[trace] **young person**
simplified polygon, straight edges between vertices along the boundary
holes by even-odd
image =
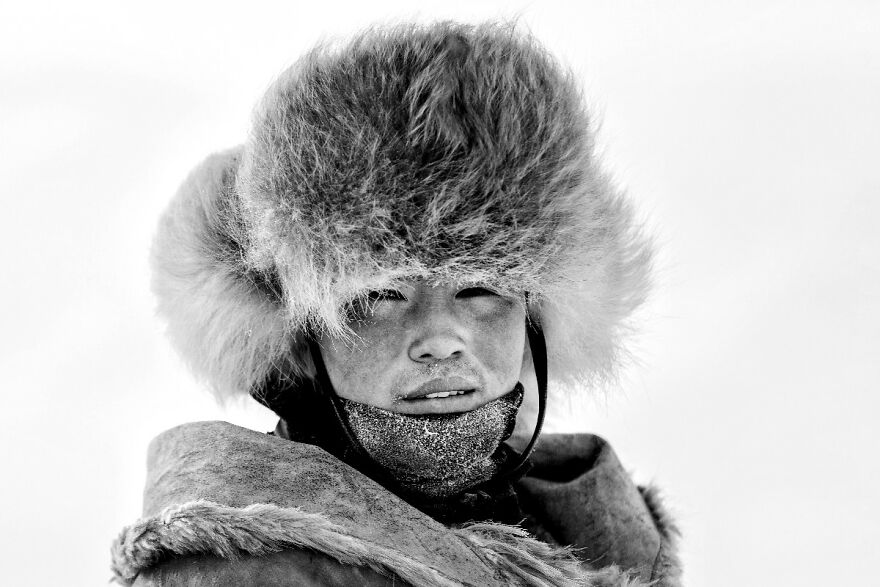
[[[164,432],[151,445],[143,518],[125,529],[113,545],[113,569],[120,583],[140,585],[391,585],[678,585],[675,530],[650,488],[635,487],[606,442],[590,434],[539,434],[546,404],[568,389],[583,389],[613,375],[629,316],[646,295],[651,254],[626,201],[599,167],[587,116],[576,82],[533,38],[505,24],[464,25],[446,22],[370,29],[345,45],[315,48],[281,76],[262,99],[246,144],[209,157],[188,177],[163,218],[155,244],[155,290],[177,349],[222,398],[246,393],[278,413],[281,421],[268,436],[221,422],[192,423]]]

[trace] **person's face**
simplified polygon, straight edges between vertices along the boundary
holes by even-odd
[[[487,289],[471,286],[434,286],[420,280],[411,280],[398,289],[373,292],[369,308],[354,308],[349,324],[359,340],[345,341],[329,337],[318,339],[331,384],[339,397],[404,414],[450,413],[470,411],[509,392],[519,379],[523,363],[525,339],[525,309],[521,300],[499,295]]]

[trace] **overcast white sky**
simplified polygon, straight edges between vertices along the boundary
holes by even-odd
[[[605,434],[638,480],[653,480],[664,487],[683,527],[687,584],[697,586],[869,584],[880,556],[878,386],[880,379],[880,171],[880,4],[871,2],[621,2],[460,2],[150,2],[36,2],[0,12],[0,237],[4,257],[0,291],[0,384],[4,393],[0,415],[0,557],[8,585],[97,585],[109,579],[109,545],[116,532],[139,516],[146,444],[164,428],[192,420],[225,419],[264,431],[275,425],[272,416],[256,408],[221,411],[175,358],[154,315],[146,257],[158,215],[190,168],[209,153],[243,141],[251,108],[275,74],[320,38],[347,34],[370,23],[411,17],[474,20],[515,15],[582,77],[586,93],[599,118],[604,156],[649,222],[662,248],[657,294],[646,313],[644,333],[636,348],[642,364],[630,368],[620,390],[584,406],[562,426]]]

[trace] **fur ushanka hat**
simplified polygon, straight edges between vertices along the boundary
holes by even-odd
[[[613,372],[629,314],[645,299],[651,251],[634,223],[630,207],[599,167],[584,103],[574,80],[529,36],[506,24],[465,25],[446,23],[370,29],[342,46],[320,46],[302,57],[273,84],[255,112],[252,131],[244,145],[211,156],[190,173],[163,217],[154,245],[154,288],[172,340],[196,373],[206,379],[220,398],[258,392],[267,381],[307,376],[311,368],[305,334],[317,331],[346,335],[344,309],[351,300],[415,276],[446,283],[479,283],[506,292],[529,292],[528,313],[545,331],[551,385],[585,384]]]

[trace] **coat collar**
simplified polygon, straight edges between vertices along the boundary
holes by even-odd
[[[198,422],[177,427],[158,436],[150,445],[143,518],[123,530],[113,547],[113,568],[119,581],[130,583],[141,571],[171,557],[204,553],[226,556],[261,555],[298,547],[316,550],[344,562],[369,566],[419,585],[486,585],[519,584],[524,570],[550,585],[578,585],[611,573],[623,583],[626,574],[616,567],[585,566],[569,552],[533,538],[520,528],[495,524],[476,524],[461,528],[448,528],[398,498],[362,474],[315,446],[291,442],[222,422]]]

